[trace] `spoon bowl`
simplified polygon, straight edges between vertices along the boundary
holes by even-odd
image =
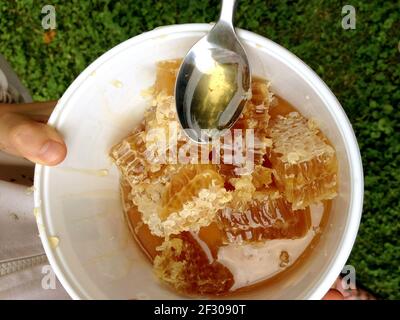
[[[235,9],[235,0],[223,0],[220,17],[218,21],[208,34],[200,40],[193,46],[185,57],[178,73],[175,87],[176,107],[179,120],[187,136],[197,142],[208,142],[213,139],[220,136],[236,122],[240,115],[246,102],[250,97],[250,84],[251,80],[249,64],[246,53],[237,36],[233,24],[233,16]]]

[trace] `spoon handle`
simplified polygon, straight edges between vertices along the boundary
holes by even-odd
[[[219,18],[219,22],[224,22],[233,27],[233,19],[236,8],[236,0],[222,0],[222,4],[220,16]]]

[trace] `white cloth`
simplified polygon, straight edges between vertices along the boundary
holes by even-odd
[[[0,181],[0,261],[6,261],[21,258],[27,256],[39,255],[44,253],[39,237],[33,213],[33,199],[31,193],[27,187],[8,182]]]
[[[20,300],[24,299],[35,300],[61,300],[70,299],[69,295],[68,295],[54,275],[55,274],[49,275],[49,269],[50,267],[47,262],[34,266],[30,267],[21,271],[0,277],[0,300]],[[50,276],[54,277],[54,286],[49,285],[47,278],[45,278]]]
[[[31,191],[27,187],[8,182],[0,181],[0,299],[68,299],[70,298],[57,279],[48,262],[38,235],[38,231],[33,213],[33,199]]]

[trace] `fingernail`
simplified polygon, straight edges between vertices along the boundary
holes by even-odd
[[[55,141],[49,140],[51,141],[46,142],[41,148],[39,152],[39,156],[42,161],[48,164],[53,164],[61,160],[65,152],[65,147],[61,144]]]

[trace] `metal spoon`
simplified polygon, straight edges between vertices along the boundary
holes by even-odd
[[[240,115],[246,102],[250,97],[250,82],[251,78],[249,64],[246,54],[235,32],[233,22],[236,0],[223,0],[219,19],[210,32],[193,46],[184,59],[178,73],[175,88],[176,106],[179,120],[187,135],[193,140],[199,142],[207,142],[221,135],[234,124]]]

